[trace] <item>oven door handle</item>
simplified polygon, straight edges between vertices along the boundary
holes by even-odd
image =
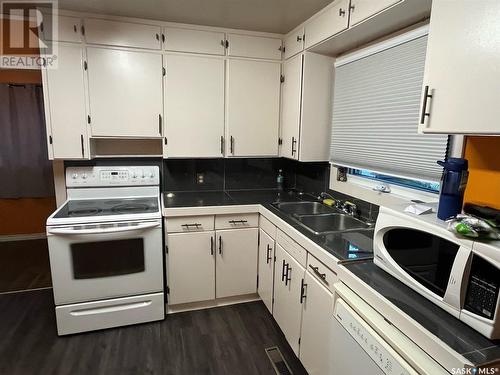
[[[106,228],[84,229],[60,228],[51,228],[47,230],[49,234],[71,235],[90,234],[98,234],[113,233],[133,231],[137,231],[147,229],[155,228],[160,226],[160,223],[154,222],[156,223],[146,223],[130,226],[116,227]]]

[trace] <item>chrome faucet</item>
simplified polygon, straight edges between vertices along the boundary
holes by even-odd
[[[345,201],[342,205],[342,206],[341,210],[345,213],[349,215],[354,217],[357,216],[357,205],[349,201]]]

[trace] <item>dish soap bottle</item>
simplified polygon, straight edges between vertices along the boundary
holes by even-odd
[[[279,169],[277,179],[276,178],[277,184],[277,188],[279,192],[283,192],[284,178],[282,169]]]

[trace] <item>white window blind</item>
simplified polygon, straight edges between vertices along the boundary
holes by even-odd
[[[410,40],[403,40],[397,43],[390,42],[376,52],[368,55],[364,53],[357,59],[345,59],[337,63],[334,87],[333,117],[331,147],[331,162],[337,165],[361,169],[366,169],[385,174],[413,179],[436,181],[440,179],[442,169],[435,161],[445,159],[448,139],[448,135],[423,135],[417,133],[420,102],[426,50],[427,35],[421,35]]]

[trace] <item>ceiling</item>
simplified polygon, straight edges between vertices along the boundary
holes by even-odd
[[[59,8],[63,9],[111,15],[134,17],[165,21],[231,28],[280,33],[286,33],[331,2],[333,0],[139,0],[59,0]]]

